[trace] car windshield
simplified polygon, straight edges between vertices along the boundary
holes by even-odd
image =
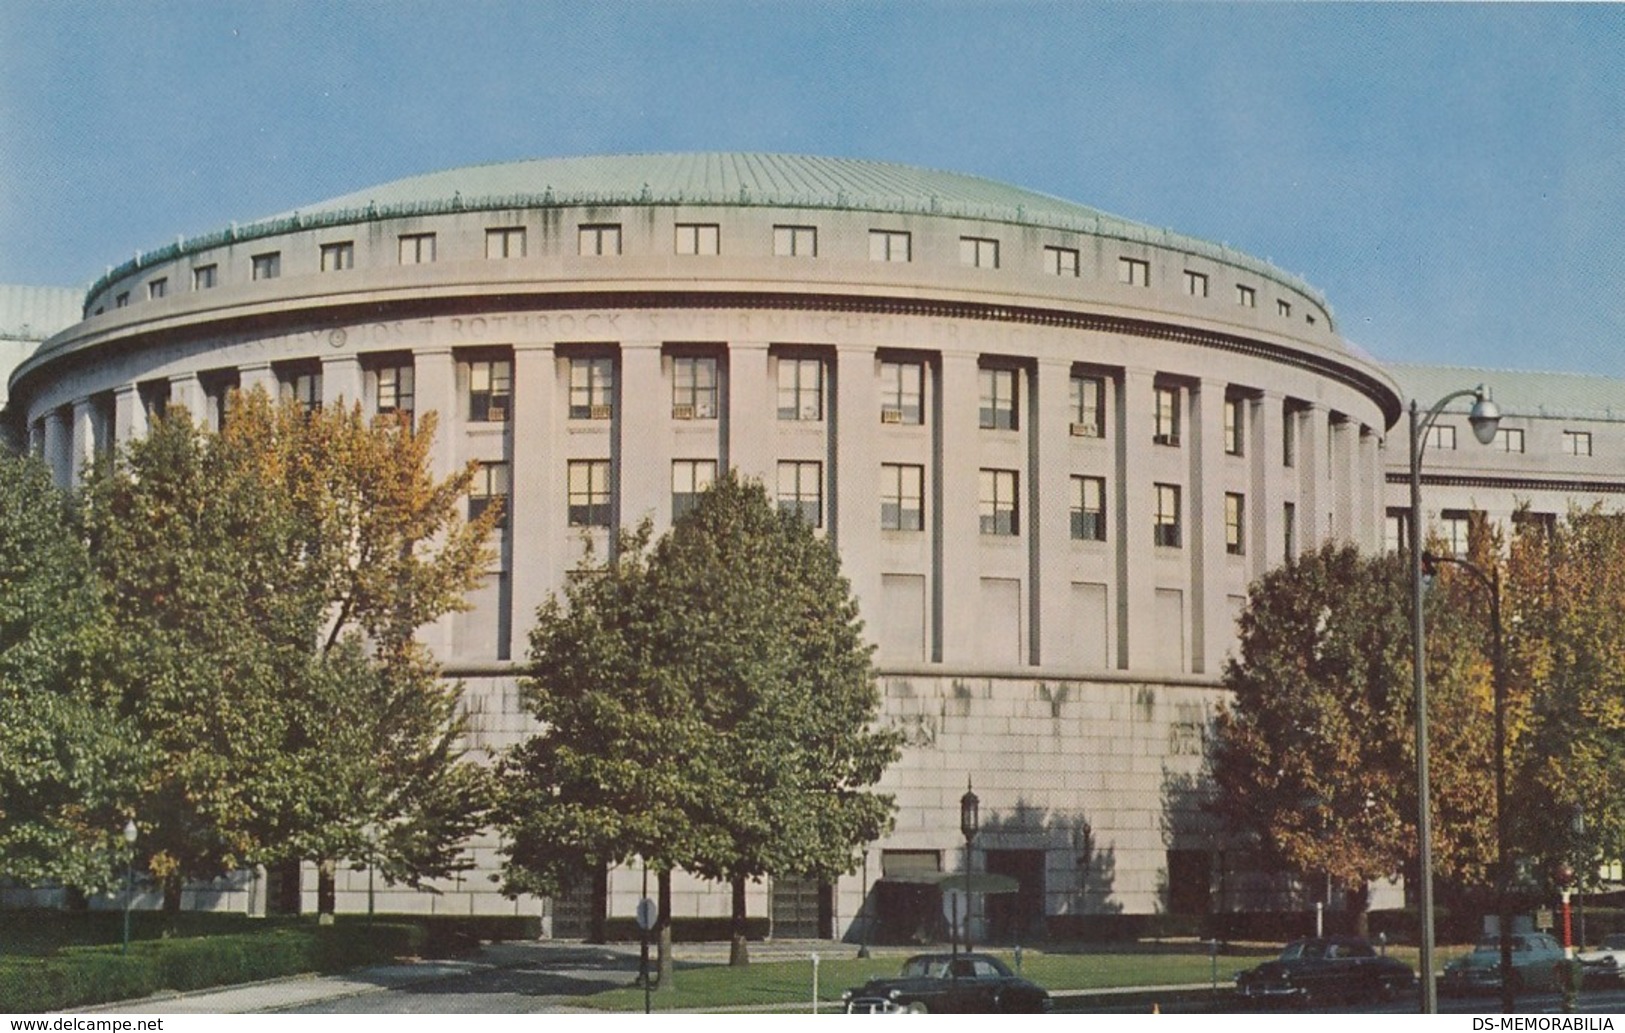
[[[903,978],[947,978],[949,974],[949,959],[945,958],[918,957],[907,960],[901,974]]]

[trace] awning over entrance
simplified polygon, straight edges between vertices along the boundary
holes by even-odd
[[[930,871],[902,872],[884,875],[878,882],[895,885],[936,886],[952,890],[964,890],[966,886],[966,874],[962,873]],[[1016,893],[1019,889],[1018,881],[1012,877],[988,873],[972,873],[969,877],[969,891],[974,894],[999,894]]]

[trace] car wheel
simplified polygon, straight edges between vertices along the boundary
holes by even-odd
[[[929,1009],[925,1002],[916,1000],[911,1002],[906,1006],[905,1011],[915,1014],[924,1014],[929,1012]]]

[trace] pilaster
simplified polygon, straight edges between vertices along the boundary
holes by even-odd
[[[940,613],[940,661],[945,663],[973,664],[978,651],[978,604],[980,597],[980,481],[978,429],[979,381],[977,355],[946,351],[941,358],[940,383],[933,399],[932,421],[938,429],[934,466],[933,532],[936,536],[933,607]],[[944,562],[946,553],[953,553],[955,563]]]
[[[115,444],[122,445],[144,436],[147,431],[146,413],[136,383],[124,383],[114,388],[114,440]]]
[[[359,358],[351,353],[324,356],[321,361],[322,375],[322,402],[324,407],[351,406],[363,401],[362,378]]]
[[[623,341],[621,348],[611,448],[613,487],[619,526],[634,527],[647,516],[659,527],[669,526],[671,519],[671,450],[673,437],[670,404],[671,392],[662,374],[661,342],[657,341]]]
[[[551,478],[561,464],[554,445],[556,397],[554,350],[551,345],[516,345],[513,354],[513,424],[508,527],[514,637],[512,655],[523,655],[523,637],[533,623],[536,610],[562,581],[556,553],[566,534],[563,497],[550,491]],[[416,386],[421,399],[426,379],[434,382],[433,390],[444,396],[447,384],[453,380],[449,352],[443,352],[427,365],[430,372],[426,378],[422,352],[417,359]]]
[[[776,469],[773,447],[776,436],[773,423],[776,413],[774,386],[769,377],[768,342],[737,342],[731,344],[728,351],[726,385],[726,419],[724,465],[737,469],[741,476],[762,480],[772,490]]]
[[[1152,416],[1155,403],[1153,370],[1126,368],[1116,408],[1114,435],[1117,443],[1116,510],[1113,516],[1118,542],[1118,666],[1130,670],[1150,670],[1157,665],[1156,635],[1170,633],[1167,629],[1156,629],[1155,562],[1153,519],[1156,509],[1154,475],[1152,471]]]
[[[1070,425],[1068,414],[1071,362],[1046,359],[1038,362],[1028,397],[1034,400],[1029,418],[1029,473],[1032,518],[1029,522],[1030,658],[1033,664],[1052,665],[1069,657],[1068,638],[1077,631],[1067,625],[1071,594],[1071,569],[1065,558],[1069,555],[1071,494],[1073,470],[1067,459],[1071,450]]]
[[[1189,489],[1191,508],[1189,523],[1190,566],[1191,672],[1198,673],[1216,672],[1228,641],[1229,614],[1226,583],[1224,410],[1226,383],[1205,378],[1192,390]]]
[[[861,611],[870,622],[871,636],[879,625],[870,612],[880,601],[880,574],[877,554],[880,532],[879,464],[882,458],[878,447],[879,413],[875,349],[869,346],[840,346],[832,368],[834,405],[828,407],[828,433],[831,439],[832,470],[828,480],[830,494],[830,535],[840,553],[843,573],[849,578]]]

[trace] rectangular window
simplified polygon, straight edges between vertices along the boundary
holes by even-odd
[[[1194,297],[1208,297],[1209,291],[1208,275],[1186,269],[1184,276],[1185,286],[1187,294]]]
[[[1254,287],[1238,284],[1236,287],[1236,301],[1239,306],[1247,308],[1256,308],[1256,292]]]
[[[1102,477],[1072,476],[1071,522],[1071,537],[1075,540],[1104,541],[1106,537],[1105,483]]]
[[[962,237],[960,243],[961,264],[969,267],[995,269],[999,267],[999,249],[1000,243],[997,239],[974,237]]]
[[[1292,312],[1292,307],[1291,303],[1283,299],[1277,299],[1277,305],[1278,315],[1285,317],[1290,317]]]
[[[1018,475],[1016,470],[980,469],[979,493],[980,532],[985,535],[1014,536],[1019,534]]]
[[[1516,533],[1520,533],[1542,537],[1549,541],[1556,531],[1556,514],[1551,512],[1541,512],[1521,509],[1513,513],[1512,520]]]
[[[253,256],[251,261],[252,279],[256,281],[277,278],[280,274],[280,252],[271,252]]]
[[[780,461],[777,466],[778,510],[796,514],[812,528],[822,527],[822,464],[818,462],[800,461]]]
[[[1226,552],[1231,555],[1243,555],[1245,551],[1245,500],[1243,495],[1236,493],[1226,493],[1224,511]]]
[[[322,375],[319,365],[302,365],[278,371],[279,389],[281,398],[294,400],[304,413],[309,414],[321,408],[322,400]]]
[[[882,423],[917,425],[923,423],[923,364],[918,362],[888,362],[881,362],[879,388]]]
[[[1079,252],[1075,249],[1052,246],[1044,247],[1045,267],[1049,274],[1066,277],[1077,277],[1079,273]]]
[[[474,360],[468,363],[469,379],[469,421],[474,422],[506,422],[509,418],[511,399],[511,362],[505,359]]]
[[[524,258],[526,253],[526,231],[524,227],[497,227],[486,229],[486,258],[494,259]]]
[[[218,267],[215,263],[193,268],[192,284],[194,290],[203,290],[215,287],[218,281]]]
[[[1245,421],[1245,411],[1246,401],[1242,398],[1226,398],[1224,405],[1224,442],[1226,455],[1239,456],[1244,455]]]
[[[1175,387],[1157,387],[1154,391],[1154,399],[1155,407],[1153,444],[1177,447],[1180,443],[1180,390]]]
[[[375,371],[376,383],[376,413],[381,414],[399,414],[410,420],[415,408],[415,373],[411,360],[378,366]]]
[[[1070,381],[1070,399],[1069,403],[1070,433],[1074,436],[1099,438],[1105,436],[1104,379],[1092,376],[1071,376]]]
[[[1405,553],[1409,548],[1410,509],[1401,507],[1391,507],[1386,510],[1385,531],[1385,550],[1392,553]]]
[[[1178,548],[1181,544],[1180,499],[1180,486],[1157,483],[1155,487],[1156,505],[1154,529],[1154,544],[1163,547]]]
[[[570,393],[569,418],[576,420],[608,420],[613,413],[614,360],[607,357],[571,358],[570,363]]]
[[[718,375],[717,360],[713,357],[692,357],[678,356],[673,361],[672,419],[716,419],[718,410]]]
[[[610,527],[611,521],[610,462],[606,460],[573,460],[568,462],[568,524],[573,527]]]
[[[1437,450],[1456,450],[1456,427],[1452,425],[1439,425],[1435,424],[1430,430],[1428,442],[1428,446]]]
[[[590,224],[579,227],[578,244],[579,254],[583,256],[612,256],[621,254],[621,226],[617,224]]]
[[[720,251],[720,228],[718,224],[678,223],[675,227],[675,253],[679,255],[718,255]]]
[[[1014,430],[1018,428],[1017,371],[1012,369],[984,368],[979,370],[980,390],[979,426],[984,429]]]
[[[436,258],[436,235],[432,233],[419,233],[417,234],[401,234],[398,239],[398,252],[399,264],[404,265],[426,264],[434,262]]]
[[[1445,545],[1451,556],[1464,557],[1468,554],[1471,519],[1471,514],[1464,510],[1442,510],[1440,516],[1439,537],[1443,539]]]
[[[161,299],[167,295],[167,277],[162,277],[150,281],[148,285],[148,296],[149,300]]]
[[[1120,257],[1118,267],[1119,281],[1126,284],[1145,287],[1149,287],[1149,261],[1126,257]]]
[[[118,292],[115,298],[115,308],[119,308],[128,307],[130,300],[130,296],[128,291]]]
[[[817,228],[810,226],[779,225],[774,227],[774,255],[785,257],[817,257]]]
[[[1284,502],[1283,507],[1283,538],[1284,556],[1289,560],[1296,558],[1296,507],[1294,502]]]
[[[923,531],[923,501],[924,467],[917,465],[882,464],[880,488],[881,498],[881,526],[883,530],[904,531]]]
[[[823,376],[823,364],[821,360],[780,358],[777,363],[778,391],[778,418],[782,421],[803,421],[816,422],[822,420]]]
[[[354,265],[354,241],[344,241],[324,244],[320,245],[320,271],[327,272],[352,269]]]
[[[1525,449],[1524,432],[1521,428],[1498,428],[1497,435],[1498,443],[1504,452],[1513,453],[1523,453]]]
[[[1563,445],[1565,453],[1576,456],[1592,456],[1592,436],[1590,432],[1564,430],[1563,435]]]
[[[903,231],[875,230],[869,231],[870,257],[872,261],[906,263],[911,261],[911,234]]]
[[[716,476],[717,460],[674,460],[672,464],[671,487],[672,521],[677,521],[693,509],[697,503],[701,493],[712,485]]]
[[[506,528],[510,475],[509,464],[505,462],[485,462],[478,465],[470,487],[468,501],[468,519],[473,522],[494,505],[499,505],[502,510],[497,526]]]

